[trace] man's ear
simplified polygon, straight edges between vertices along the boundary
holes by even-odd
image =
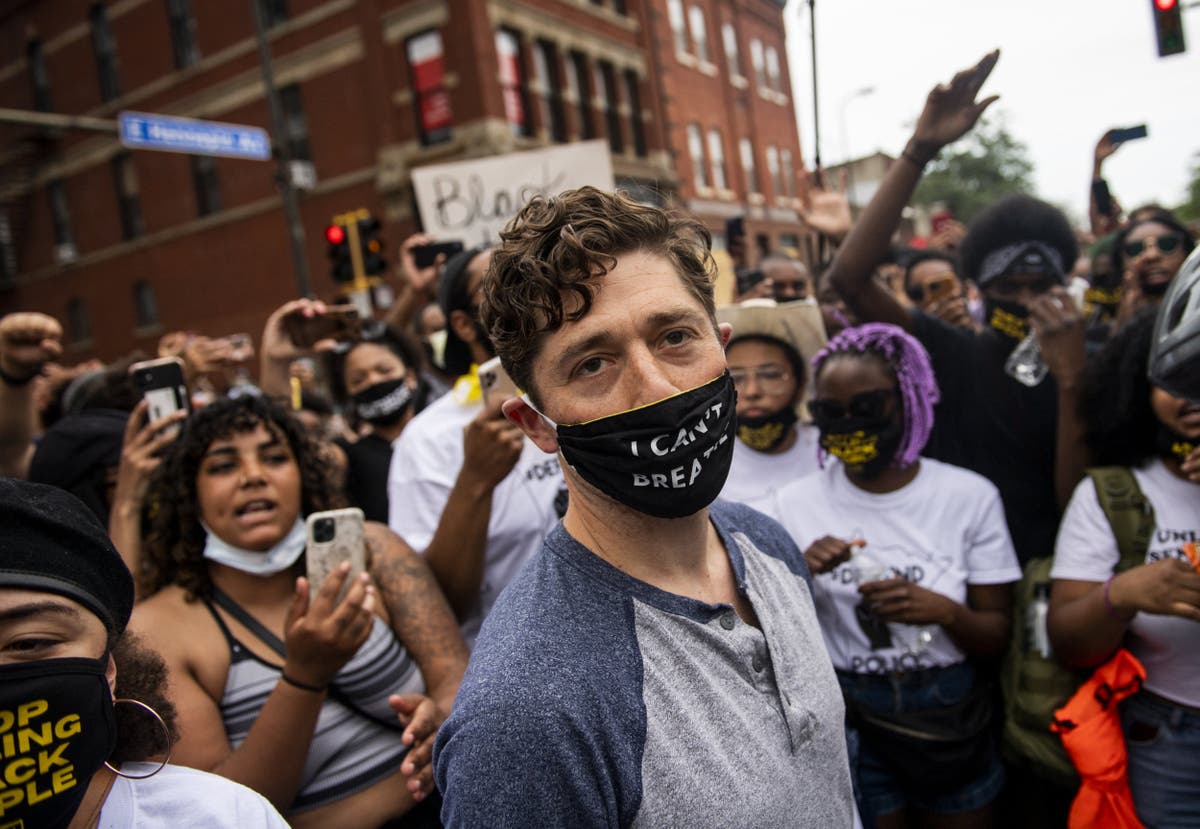
[[[725,348],[732,337],[733,331],[733,326],[729,323],[719,323],[718,328],[722,347]]]
[[[116,691],[115,691],[117,675],[117,669],[114,656],[110,652],[108,658],[108,664],[106,670],[106,677],[110,690],[110,695],[115,698]]]
[[[448,324],[459,339],[465,343],[474,343],[476,339],[476,330],[473,320],[467,311],[456,309],[449,314]]]
[[[501,405],[501,411],[508,420],[520,428],[538,448],[549,454],[555,454],[558,450],[557,434],[555,430],[546,419],[522,398],[515,397],[507,400]]]

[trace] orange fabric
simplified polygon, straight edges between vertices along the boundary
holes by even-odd
[[[1200,551],[1197,550],[1197,542],[1192,541],[1183,545],[1182,549],[1187,559],[1197,573],[1200,573]]]
[[[1068,829],[1143,829],[1134,808],[1127,775],[1127,756],[1117,703],[1140,690],[1146,671],[1138,659],[1122,648],[1111,660],[1099,667],[1064,706],[1056,711],[1050,729],[1060,735],[1065,749],[1079,772],[1082,783],[1070,811]]]

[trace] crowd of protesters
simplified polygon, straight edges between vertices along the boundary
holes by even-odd
[[[979,98],[998,52],[930,91],[909,140],[856,220],[840,192],[815,180],[802,218],[832,254],[807,264],[785,250],[765,256],[732,304],[716,305],[709,232],[693,219],[590,187],[532,201],[496,242],[418,267],[413,251],[434,240],[418,233],[401,246],[397,301],[376,319],[356,319],[335,301],[289,300],[267,317],[260,337],[168,333],[154,354],[63,365],[59,322],[33,310],[0,319],[0,762],[0,826],[236,825],[241,826],[535,826],[1200,827],[1200,487],[1200,405],[1153,384],[1147,373],[1161,306],[1179,273],[1199,269],[1192,228],[1158,205],[1123,213],[1102,176],[1102,162],[1120,147],[1106,135],[1096,147],[1089,229],[1074,228],[1059,209],[1025,194],[999,199],[965,226],[944,215],[919,249],[899,242],[901,216],[929,162],[973,127],[995,97]],[[314,513],[359,509],[361,569],[342,563],[320,582],[307,578]],[[130,381],[131,367],[150,358],[181,367],[188,405],[161,417]],[[38,722],[45,721],[71,774],[52,769]],[[1031,682],[1054,680],[1054,693],[1032,701]]]

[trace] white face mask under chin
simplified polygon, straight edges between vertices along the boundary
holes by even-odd
[[[221,539],[201,522],[206,532],[206,541],[203,553],[204,558],[251,575],[266,576],[277,574],[291,567],[305,550],[307,539],[305,523],[299,516],[289,533],[269,550],[261,552],[245,550],[229,544]]]

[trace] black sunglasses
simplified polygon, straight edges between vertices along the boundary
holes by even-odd
[[[1182,242],[1182,238],[1177,234],[1168,234],[1155,237],[1148,237],[1143,239],[1124,242],[1123,251],[1126,258],[1136,258],[1144,252],[1148,243],[1152,242],[1158,251],[1164,254],[1169,254],[1178,248]]]
[[[889,403],[896,395],[896,389],[879,389],[858,394],[852,397],[848,404],[828,398],[816,398],[809,401],[808,408],[816,425],[830,424],[847,417],[866,419],[878,419],[886,416]]]

